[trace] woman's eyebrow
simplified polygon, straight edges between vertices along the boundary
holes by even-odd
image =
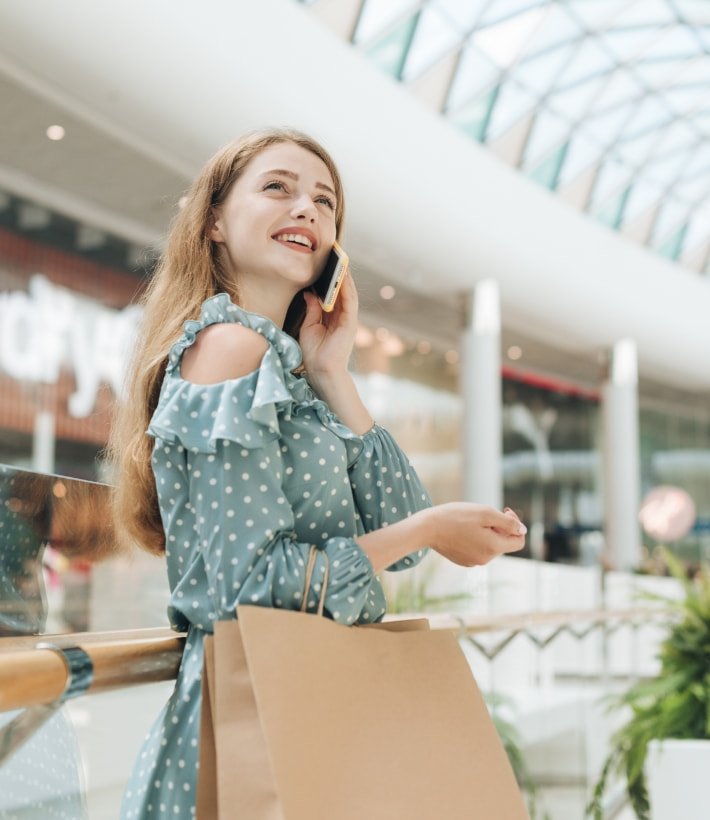
[[[299,175],[292,171],[285,169],[275,169],[264,172],[261,176],[278,175],[285,176],[295,181],[299,181]],[[332,187],[324,183],[316,182],[314,187],[327,191],[337,198],[336,193]]]

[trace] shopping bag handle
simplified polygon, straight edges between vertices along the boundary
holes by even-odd
[[[307,607],[308,595],[317,558],[318,553],[322,552],[325,562],[325,568],[317,610],[319,616],[323,615],[327,584],[329,573],[329,561],[327,553],[319,550],[313,545],[311,545],[306,568],[306,574],[302,599],[301,612],[306,612]]]

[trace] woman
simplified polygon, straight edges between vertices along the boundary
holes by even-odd
[[[330,569],[325,594],[326,616],[347,625],[381,620],[386,604],[376,573],[415,565],[429,546],[459,565],[482,564],[501,553],[522,549],[525,529],[514,514],[461,502],[432,507],[425,489],[392,438],[370,418],[347,369],[357,325],[357,293],[348,274],[333,311],[325,314],[310,289],[343,227],[344,203],[339,171],[323,148],[302,133],[283,130],[253,133],[225,147],[207,165],[191,189],[144,301],[144,319],[132,373],[129,399],[118,411],[110,450],[119,466],[116,514],[128,535],[153,553],[165,551],[171,592],[169,616],[175,629],[187,632],[185,652],[173,695],[145,743],[124,798],[123,819],[191,817],[194,810],[198,748],[203,640],[216,620],[234,618],[237,603],[300,609],[305,565],[312,544],[319,552],[306,606],[314,612],[328,560]]]

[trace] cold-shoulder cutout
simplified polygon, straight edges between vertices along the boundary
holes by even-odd
[[[214,384],[243,377],[257,370],[269,345],[268,340],[254,329],[240,324],[232,323],[221,323],[208,326],[196,335],[194,344],[184,352],[180,367],[182,378],[192,383],[201,385]]]

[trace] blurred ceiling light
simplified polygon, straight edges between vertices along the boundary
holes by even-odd
[[[66,131],[61,125],[55,124],[49,126],[46,131],[46,135],[49,139],[54,141],[58,141],[64,138]]]
[[[64,483],[57,481],[53,486],[52,490],[53,494],[56,498],[64,498],[67,493],[67,489]]]
[[[432,349],[431,343],[425,340],[421,340],[417,345],[417,351],[423,355],[426,355],[430,353]]]
[[[394,287],[390,286],[391,285],[386,285],[381,288],[379,292],[380,296],[383,300],[390,300],[394,297],[396,292]]]
[[[373,346],[372,345],[374,341],[374,336],[371,330],[361,325],[358,325],[355,338],[355,346],[361,348]]]
[[[450,364],[456,364],[459,360],[459,355],[458,351],[451,349],[446,352],[444,357],[446,362]]]
[[[405,345],[403,341],[394,334],[390,334],[387,339],[383,341],[382,348],[386,355],[393,357],[401,356],[405,351]]]
[[[508,348],[507,353],[508,358],[512,360],[519,360],[522,356],[522,350],[518,345],[513,345]]]
[[[178,205],[180,209],[183,209],[187,202],[188,198],[186,195],[181,197],[178,201]]]

